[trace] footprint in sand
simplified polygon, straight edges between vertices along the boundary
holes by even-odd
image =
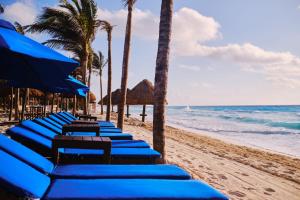
[[[226,176],[222,174],[219,174],[217,175],[220,179],[227,180],[227,177]]]
[[[244,176],[250,176],[248,174],[244,173],[240,174]]]
[[[266,192],[264,192],[264,194],[269,196],[272,195]]]
[[[271,188],[266,188],[264,189],[268,192],[275,192],[275,190]]]
[[[244,197],[247,195],[245,193],[238,191],[231,191],[227,192],[231,195],[233,195],[239,197]]]

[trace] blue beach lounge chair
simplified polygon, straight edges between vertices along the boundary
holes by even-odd
[[[21,144],[1,134],[0,135],[0,149],[15,157],[25,163],[29,165],[37,170],[54,178],[62,178],[66,179],[71,178],[75,179],[116,178],[141,178],[145,179],[149,178],[162,179],[191,179],[190,175],[185,171],[178,167],[174,165],[111,165],[107,164],[103,165],[99,164],[87,164],[89,165],[81,164],[77,164],[59,165],[55,166],[54,164],[44,157]]]
[[[20,126],[16,126],[9,129],[5,132],[15,140],[18,141],[28,147],[41,154],[45,156],[52,156],[51,149],[52,151],[52,140],[54,136],[52,132],[40,132],[40,134],[36,133],[36,132]],[[155,160],[161,156],[157,151],[149,148],[111,148],[111,162],[121,164],[138,164],[145,163],[143,164],[155,163]],[[104,154],[103,150],[85,149],[79,149],[65,148],[60,150],[61,157],[66,160],[74,161],[74,158],[80,158],[90,163],[91,162],[93,163],[102,162],[103,154]]]
[[[55,132],[55,133],[49,129],[44,127],[44,126],[38,124],[33,121],[29,120],[26,120],[20,123],[21,126],[34,131],[40,134],[47,135],[52,135],[59,132],[56,128],[57,132]],[[104,137],[108,137],[112,140],[131,140],[133,139],[132,135],[131,135],[127,133],[100,133],[100,136]],[[93,136],[97,135],[93,132],[70,132],[72,133],[68,133],[68,135],[73,136]],[[51,139],[53,139],[53,136],[51,136]],[[61,129],[60,134],[62,131]],[[52,128],[54,128],[53,126]]]
[[[13,196],[21,198],[42,199],[47,200],[70,199],[80,199],[99,200],[103,199],[110,200],[121,199],[125,200],[133,199],[140,200],[153,199],[170,200],[174,199],[179,200],[198,200],[209,199],[220,200],[224,200],[228,198],[210,186],[202,182],[194,180],[177,180],[155,179],[53,179],[7,153],[0,149],[0,163],[6,163],[1,165],[0,166],[0,181],[1,195],[5,200]]]
[[[119,147],[126,148],[150,148],[149,144],[142,140],[112,140],[112,147],[117,148],[121,148]],[[33,120],[33,121],[56,133],[56,134],[61,135],[62,129],[52,124],[45,120],[47,118],[41,119],[43,118],[37,118]]]

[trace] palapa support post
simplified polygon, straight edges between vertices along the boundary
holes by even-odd
[[[74,95],[73,102],[73,115],[77,114],[76,113],[77,100],[76,95]]]
[[[142,122],[145,122],[145,117],[147,116],[146,111],[146,105],[143,105],[143,109],[142,114],[139,115],[142,116]]]
[[[129,105],[127,103],[127,112],[126,115],[128,119],[130,116],[129,109]]]
[[[63,108],[63,94],[61,93],[60,107],[60,112],[62,112]]]
[[[51,111],[49,112],[53,113],[54,106],[55,94],[56,93],[52,93],[53,96],[52,97],[51,107]]]
[[[21,117],[21,121],[25,120],[24,119],[24,115],[27,101],[28,94],[27,89],[24,89],[25,95],[23,97],[22,106]]]
[[[14,115],[15,113],[14,117],[15,121],[19,120],[19,88],[15,88],[15,96],[14,107],[15,111]]]
[[[11,87],[11,91],[10,102],[9,118],[9,120],[10,122],[12,117],[13,103],[13,87]]]
[[[44,92],[44,105],[43,112],[43,116],[46,117],[46,110],[47,98],[47,94],[48,93]]]
[[[69,98],[67,98],[66,101],[66,111],[68,111],[69,105]]]
[[[110,105],[112,106],[112,112],[114,112],[114,105]]]
[[[58,112],[59,100],[58,94],[56,97],[56,114]]]

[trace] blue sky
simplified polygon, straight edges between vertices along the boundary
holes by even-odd
[[[171,57],[169,75],[168,100],[170,105],[217,105],[300,104],[300,17],[300,2],[296,0],[246,0],[242,1],[232,0],[174,0],[174,12]],[[138,0],[133,17],[133,34],[129,70],[129,89],[146,77],[153,82],[157,47],[158,27],[160,7],[161,0]],[[122,57],[124,41],[124,29],[126,21],[126,12],[120,0],[101,0],[97,1],[99,9],[99,17],[109,21],[116,26],[113,32],[113,90],[120,87]],[[57,6],[58,0],[3,0],[6,11],[1,17],[12,21],[18,21],[24,24],[32,23],[41,10],[43,6]],[[106,39],[105,34],[99,32],[93,45],[94,49],[101,50],[106,56]],[[98,96],[99,90],[98,77],[93,77],[92,90]],[[29,36],[39,41],[43,41],[48,37],[35,34]]]

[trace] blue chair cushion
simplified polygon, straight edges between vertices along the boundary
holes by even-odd
[[[152,149],[148,148],[112,148],[111,151],[111,157],[114,158],[132,158],[143,159],[156,158],[160,157],[160,153]],[[81,155],[87,157],[102,156],[104,153],[104,151],[100,149],[85,149],[69,148],[65,148],[63,152],[64,154],[72,156],[77,156]]]
[[[36,133],[32,131],[22,127],[16,126],[15,127],[8,129],[6,132],[8,135],[13,136],[19,137],[23,139],[24,140],[26,140],[41,146],[49,150],[50,153],[52,146],[52,140],[49,140],[49,139],[39,135]]]
[[[56,179],[51,186],[48,192],[44,197],[44,199],[52,200],[63,199],[102,199],[109,200],[124,199],[147,200],[152,199],[169,200],[174,199],[189,200],[198,199],[205,200],[203,199],[225,200],[228,198],[213,188],[204,183],[193,180],[167,180],[145,179],[106,179],[84,180],[60,179]]]
[[[102,127],[104,128],[101,127],[100,129],[100,133],[122,133],[121,129],[117,128],[106,128]]]
[[[66,120],[70,123],[73,121],[74,121],[74,119],[70,117],[69,116],[64,114],[63,112],[58,112],[60,113],[55,114]]]
[[[129,134],[125,133],[100,133],[100,136],[104,137],[108,137],[112,140],[132,140],[133,138],[133,136]],[[94,136],[97,134],[94,132],[69,132],[68,135],[75,136]]]
[[[50,184],[50,178],[47,176],[39,172],[33,168],[14,157],[5,152],[1,150],[0,151],[0,187],[5,189],[5,190],[9,191],[15,195],[21,197],[36,198],[40,198],[44,195]]]
[[[73,120],[77,120],[77,118],[70,113],[68,112],[61,112],[64,114],[70,117],[71,118],[73,118]]]
[[[32,121],[28,120],[21,122],[21,126],[26,128],[34,132],[51,140],[57,135],[56,133],[43,126],[36,123]]]
[[[112,148],[150,148],[149,144],[142,140],[111,140],[112,144]]]
[[[48,115],[48,118],[54,121],[62,126],[65,124],[67,124],[67,123],[61,120],[55,116],[54,115],[50,115],[49,117]]]
[[[45,118],[43,118],[43,120],[57,127],[57,128],[62,129],[63,126],[59,124],[51,119],[47,117]]]
[[[111,151],[111,155],[112,157],[116,157],[121,158],[119,157],[134,158],[158,158],[160,157],[160,153],[150,148],[112,148]]]
[[[44,157],[19,143],[1,134],[0,135],[0,149],[1,149],[13,156],[24,162],[34,168],[44,173],[48,174],[52,172],[54,168],[54,164]]]
[[[100,165],[83,164],[79,165],[62,165],[56,166],[51,175],[51,176],[55,178],[66,179],[103,179],[108,178],[121,179],[125,178],[158,179],[191,179],[191,176],[187,172],[180,168],[174,165]]]
[[[34,123],[35,122],[43,126],[48,129],[49,129],[57,134],[61,134],[62,133],[62,129],[61,129],[54,125],[48,122],[43,119],[39,118],[35,118],[37,119],[34,119]]]

